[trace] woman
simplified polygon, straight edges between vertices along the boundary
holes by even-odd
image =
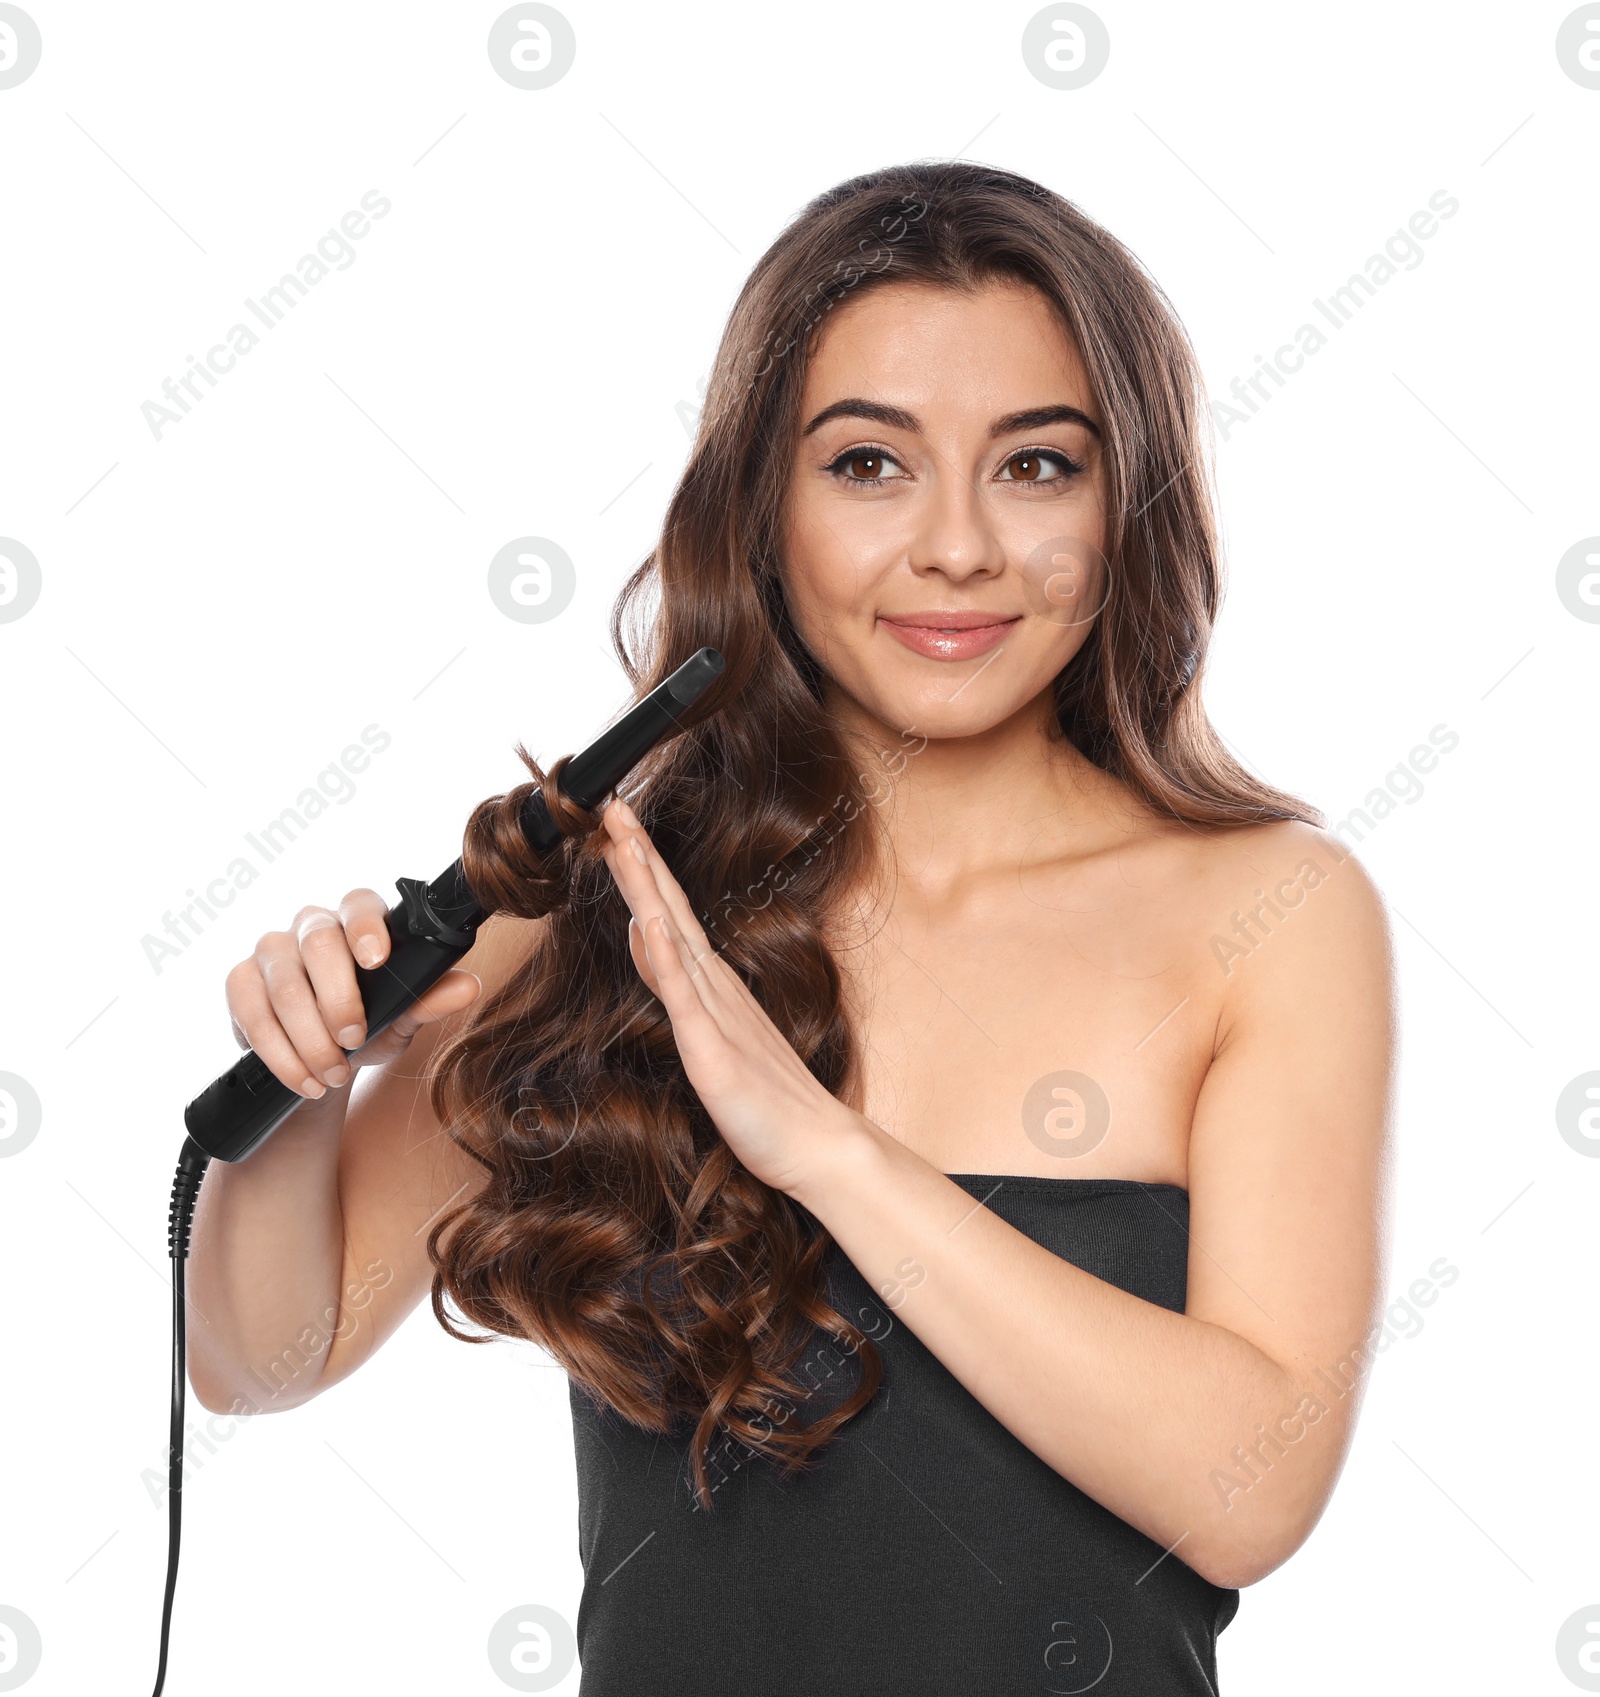
[[[578,1621],[585,1693],[1213,1692],[1216,1638],[1246,1586],[1286,1560],[1320,1517],[1350,1440],[1380,1298],[1393,1013],[1387,922],[1372,883],[1308,807],[1244,772],[1210,728],[1198,694],[1220,583],[1194,359],[1171,307],[1128,252],[1069,203],[1025,178],[964,163],[895,167],[847,182],[808,205],[757,264],[729,319],[695,445],[654,551],[623,590],[612,636],[641,693],[705,643],[729,661],[698,722],[655,755],[593,829],[528,761],[571,835],[557,865],[532,863],[511,825],[527,784],[475,813],[464,850],[469,880],[495,914],[460,969],[366,1047],[352,964],[384,955],[383,898],[364,889],[266,936],[227,981],[236,1033],[309,1103],[248,1163],[208,1171],[195,1224],[193,1386],[207,1408],[237,1407],[253,1368],[289,1407],[355,1370],[424,1295],[455,1336],[531,1336],[570,1373],[586,1587]],[[333,1339],[286,1370],[282,1341],[334,1298]]]

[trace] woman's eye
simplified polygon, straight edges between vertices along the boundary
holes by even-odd
[[[896,461],[886,452],[873,448],[859,448],[844,451],[826,469],[843,483],[870,486],[901,480],[904,474]],[[1025,450],[1011,456],[1003,469],[1001,480],[1045,484],[1065,481],[1084,470],[1083,466],[1060,451]]]
[[[847,483],[877,484],[886,481],[885,467],[897,467],[897,463],[885,453],[870,449],[847,450],[832,462],[827,469]]]
[[[1011,474],[1002,480],[1026,482],[1045,482],[1060,481],[1085,468],[1062,453],[1028,450],[1014,455],[1006,463],[1006,471]],[[1056,467],[1055,475],[1047,475],[1046,467]]]

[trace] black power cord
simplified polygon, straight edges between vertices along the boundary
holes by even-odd
[[[173,1367],[169,1445],[168,1509],[169,1513],[168,1558],[160,1636],[159,1660],[153,1697],[161,1697],[166,1676],[170,1629],[179,1561],[184,1453],[184,1423],[186,1387],[186,1316],[185,1271],[192,1222],[200,1185],[211,1158],[192,1138],[186,1137],[173,1182],[169,1211],[169,1253],[172,1263],[173,1305]]]

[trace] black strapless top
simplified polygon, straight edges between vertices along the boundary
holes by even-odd
[[[571,1391],[579,1488],[579,1535],[585,1582],[578,1618],[582,1697],[1003,1697],[1095,1691],[1099,1697],[1173,1697],[1216,1692],[1215,1638],[1237,1612],[1238,1590],[1218,1588],[1068,1482],[1001,1425],[878,1298],[835,1244],[827,1266],[832,1302],[876,1343],[884,1362],[884,1385],[799,1479],[783,1480],[769,1462],[728,1440],[712,1453],[713,1512],[699,1511],[690,1486],[688,1435],[656,1437]],[[1032,1240],[1104,1280],[1173,1312],[1185,1309],[1189,1195],[1179,1187],[1132,1181],[951,1174],[951,1179]],[[857,1365],[820,1332],[806,1359],[825,1404],[829,1378],[846,1394]]]

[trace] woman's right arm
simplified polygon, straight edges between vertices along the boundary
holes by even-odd
[[[293,1407],[352,1372],[393,1332],[430,1289],[433,1270],[426,1251],[427,1234],[443,1209],[476,1193],[484,1170],[457,1147],[434,1116],[422,1078],[436,1043],[454,1032],[480,994],[492,994],[529,956],[542,922],[491,915],[462,961],[370,1043],[346,1058],[365,1033],[354,956],[369,964],[368,945],[388,955],[384,901],[375,891],[356,890],[335,910],[304,908],[288,931],[268,933],[226,981],[236,1037],[306,1100],[255,1152],[239,1163],[211,1162],[199,1192],[187,1274],[189,1378],[198,1401],[209,1410],[249,1414]]]

